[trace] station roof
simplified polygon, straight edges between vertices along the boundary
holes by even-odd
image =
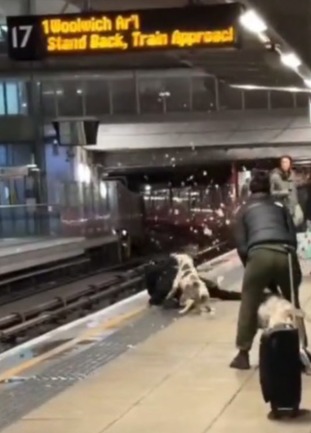
[[[243,0],[244,5],[248,8],[254,7],[267,24],[266,38],[264,41],[255,34],[246,30],[242,32],[242,48],[235,50],[195,50],[169,51],[161,53],[140,54],[136,53],[115,55],[111,56],[107,55],[93,61],[99,68],[120,69],[142,69],[146,68],[191,67],[202,69],[211,74],[232,84],[280,87],[304,87],[301,75],[311,83],[311,70],[309,73],[309,64],[311,67],[311,52],[310,48],[311,40],[311,27],[309,26],[311,10],[308,6],[308,0],[300,0],[296,2],[292,0]],[[51,13],[70,13],[82,10],[86,7],[90,10],[103,11],[179,7],[183,7],[187,4],[186,0],[36,0],[32,0],[32,10],[38,14]],[[93,66],[91,58],[76,59],[46,62],[52,69],[57,63],[59,67],[73,67],[90,70]],[[1,5],[3,15],[25,14],[25,0],[2,0]],[[295,53],[302,61],[301,67],[295,70],[285,66],[281,61],[279,49],[283,53]],[[230,0],[192,0],[192,3],[203,4],[230,3]]]
[[[311,11],[308,0],[300,0],[296,2],[292,0],[241,0],[247,8],[254,8],[266,22],[268,28],[267,34],[272,43],[271,47],[259,40],[258,35],[243,31],[243,49],[235,51],[204,52],[200,51],[190,53],[184,52],[182,56],[177,53],[175,59],[180,65],[201,67],[209,73],[217,76],[231,83],[276,86],[299,86],[303,84],[301,79],[296,72],[286,67],[280,60],[280,56],[273,48],[278,45],[284,53],[293,52],[301,59],[304,78],[309,79],[309,64],[311,68],[311,29],[310,25]],[[95,10],[117,10],[185,6],[186,0],[91,0],[87,2],[80,0],[71,0],[67,3],[80,9],[87,3]],[[203,4],[230,3],[230,0],[193,0],[192,3]]]

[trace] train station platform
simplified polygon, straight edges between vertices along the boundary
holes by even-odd
[[[16,238],[0,239],[0,275],[25,270],[32,267],[45,265],[51,263],[76,257],[84,254],[87,249],[101,246],[117,242],[116,236],[110,236],[87,239],[83,237],[72,237],[62,238],[40,237]]]
[[[94,320],[77,336],[68,343],[68,326],[64,331],[66,336],[64,345],[50,351],[50,356],[45,355],[26,362],[17,369],[2,373],[0,392],[0,430],[5,433],[143,433],[148,432],[177,433],[224,433],[230,431],[272,433],[282,431],[311,433],[311,415],[307,410],[297,420],[273,421],[268,418],[269,407],[264,404],[259,387],[257,364],[258,346],[254,347],[252,355],[252,370],[243,372],[233,371],[227,366],[235,352],[234,341],[239,302],[217,302],[215,316],[195,316],[177,317],[176,313],[146,307],[146,294],[136,295],[132,303],[127,303],[127,312],[119,310],[115,317],[104,320],[102,316]],[[235,289],[240,287],[242,270],[237,261],[235,255],[231,253],[213,264],[212,273],[217,274],[223,273],[225,286]],[[311,303],[311,279],[306,276],[302,288],[303,306],[310,315]],[[302,408],[311,409],[311,377],[304,376],[303,399]],[[23,381],[8,384],[9,374],[23,375]],[[308,263],[304,263],[303,269],[308,275],[310,267]],[[309,335],[311,328],[308,323]]]

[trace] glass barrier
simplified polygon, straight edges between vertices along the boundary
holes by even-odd
[[[89,202],[83,206],[79,205],[73,206],[62,206],[42,204],[43,205],[0,205],[0,238],[51,237],[92,237],[112,235],[111,218],[110,213],[105,209],[99,206],[90,206]],[[86,197],[88,192],[85,192]]]
[[[0,42],[5,43],[6,43],[7,39],[7,26],[3,24],[1,24],[0,27]]]
[[[294,97],[293,93],[290,92],[272,91],[270,93],[270,99],[271,107],[272,109],[287,108],[294,108]]]
[[[6,116],[15,115],[28,115],[28,99],[26,81],[17,81],[11,80],[9,81],[0,81],[0,115]]]
[[[41,83],[41,93],[42,111],[47,118],[53,118],[59,116],[92,116],[121,115],[156,114],[191,112],[210,112],[216,110],[218,105],[220,110],[233,110],[272,109],[302,107],[306,107],[308,102],[304,94],[276,91],[268,92],[264,90],[242,90],[231,87],[223,81],[219,81],[217,88],[215,78],[205,75],[192,75],[188,73],[165,76],[155,71],[153,75],[143,75],[136,78],[132,72],[127,76],[105,77],[93,79],[84,78],[72,80],[68,79],[54,81],[50,79]],[[23,114],[27,104],[22,92],[17,90],[21,83],[5,84],[0,82],[0,114],[12,114],[17,111]],[[218,87],[218,99],[216,95]]]
[[[62,236],[61,212],[60,208],[46,205],[0,205],[0,238],[39,237],[56,236]]]

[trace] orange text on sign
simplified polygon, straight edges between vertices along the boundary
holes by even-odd
[[[134,14],[130,15],[118,15],[114,19],[104,15],[98,19],[97,17],[83,18],[78,17],[73,19],[50,18],[42,20],[41,24],[45,35],[63,35],[67,36],[84,34],[108,32],[118,32],[134,30],[140,30],[140,18],[138,14]]]
[[[160,48],[166,49],[187,48],[233,45],[236,37],[234,27],[227,28],[229,29],[204,31],[184,32],[179,30],[175,30],[171,32],[163,32],[157,31],[153,33],[144,33],[140,31],[106,33],[85,33],[78,36],[68,35],[47,36],[46,41],[46,50],[51,53],[73,52],[112,51],[119,51]]]

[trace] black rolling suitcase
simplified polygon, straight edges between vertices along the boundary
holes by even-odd
[[[302,370],[300,358],[300,340],[298,328],[295,323],[295,326],[281,325],[272,329],[265,331],[261,337],[259,357],[259,369],[260,381],[262,392],[265,402],[270,403],[273,416],[278,418],[284,410],[293,417],[298,416],[302,392]],[[289,262],[291,290],[291,299],[294,300],[292,265],[292,258],[289,253]]]

